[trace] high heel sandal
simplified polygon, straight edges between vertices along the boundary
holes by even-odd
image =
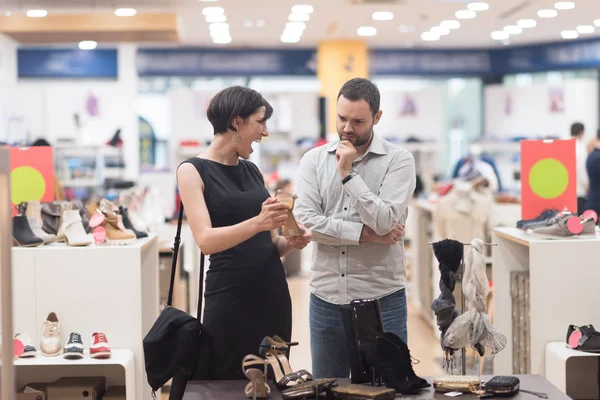
[[[285,224],[281,229],[282,234],[285,236],[302,236],[304,232],[300,228],[293,214],[293,210],[297,196],[288,192],[279,190],[275,196],[279,201],[285,204],[289,207],[288,214],[288,218]]]
[[[267,375],[267,363],[265,360],[254,355],[247,355],[243,360],[242,365],[242,369],[245,375],[250,381],[245,388],[245,392],[246,398],[255,400],[268,398],[270,391],[270,386],[266,383]],[[249,368],[249,367],[262,365],[263,370],[256,368]]]
[[[288,345],[283,342],[276,341],[270,337],[265,337],[260,346],[260,354],[272,368],[274,373],[274,383],[279,390],[283,390],[287,388],[313,380],[312,374],[305,370],[293,371],[285,352],[288,349]]]

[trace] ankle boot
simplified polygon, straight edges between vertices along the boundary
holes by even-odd
[[[389,340],[397,346],[403,354],[405,358],[406,357],[410,360],[409,369],[409,377],[416,389],[420,389],[427,388],[431,386],[426,380],[417,376],[412,366],[412,356],[410,355],[410,351],[406,343],[396,335],[390,332],[386,332],[382,335]]]
[[[374,384],[380,383],[381,378],[368,359],[368,354],[373,352],[376,337],[383,333],[383,325],[379,302],[376,298],[375,300],[354,300],[347,306],[342,307],[342,313],[350,361],[351,371],[351,382],[355,384],[368,383]]]
[[[144,238],[148,236],[147,233],[136,230],[129,217],[129,216],[127,208],[123,207],[124,206],[119,206],[119,212],[122,217],[123,224],[125,228],[130,230],[133,231],[136,236],[137,239]]]
[[[85,246],[93,244],[93,239],[86,232],[83,226],[81,216],[78,210],[67,210],[62,213],[61,233],[63,233],[65,242],[69,246]]]
[[[38,221],[37,217],[29,216],[27,218],[31,229],[35,236],[39,237],[43,240],[44,244],[52,243],[56,241],[56,235],[46,233],[42,228],[41,223],[40,225],[41,217]]]
[[[135,242],[136,238],[135,233],[129,230],[122,230],[119,226],[119,215],[114,214],[110,215],[104,214],[105,218],[104,227],[106,231],[106,244],[111,245],[126,245]]]
[[[368,359],[371,364],[375,366],[377,373],[381,375],[386,387],[394,389],[397,393],[406,394],[416,394],[419,390],[409,375],[412,367],[410,358],[403,353],[397,344],[393,342],[384,336],[377,336],[374,349],[369,354]]]
[[[31,229],[26,216],[24,215],[18,215],[12,218],[13,230],[12,234],[13,236],[13,240],[18,246],[23,247],[30,247],[42,245],[44,244],[44,240],[36,236]]]
[[[26,211],[26,215],[28,218],[28,220],[35,219],[40,227],[40,230],[43,224],[41,213],[41,205],[39,201],[28,201],[27,204]],[[31,226],[31,221],[30,224]]]

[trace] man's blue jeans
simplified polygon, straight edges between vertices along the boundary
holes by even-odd
[[[311,344],[312,372],[315,379],[324,378],[348,378],[350,374],[350,364],[340,306],[326,302],[311,293],[310,302],[310,324]],[[380,299],[381,312],[385,331],[394,333],[407,343],[407,310],[405,290],[403,289]]]

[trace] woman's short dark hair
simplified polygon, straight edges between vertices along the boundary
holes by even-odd
[[[265,107],[265,120],[271,117],[273,110],[272,106],[263,98],[261,94],[252,89],[240,86],[232,86],[221,91],[214,96],[211,100],[207,110],[207,116],[214,129],[214,135],[219,134],[226,133],[228,129],[235,130],[232,124],[233,120],[238,116],[245,120],[251,115],[258,111],[259,108]]]
[[[351,101],[365,100],[369,105],[373,116],[379,112],[380,104],[380,93],[376,85],[368,79],[360,78],[355,78],[346,82],[340,90],[337,98],[338,100],[342,96]]]

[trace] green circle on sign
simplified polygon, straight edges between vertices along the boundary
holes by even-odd
[[[552,158],[546,158],[535,163],[532,168],[529,175],[529,183],[532,190],[536,195],[544,199],[553,199],[558,197],[563,194],[567,187],[569,182],[569,175],[567,169],[564,164],[557,160]]]
[[[14,169],[11,173],[11,199],[13,204],[17,205],[23,202],[34,200],[40,201],[45,193],[45,181],[43,175],[35,168],[28,166],[22,166]]]

